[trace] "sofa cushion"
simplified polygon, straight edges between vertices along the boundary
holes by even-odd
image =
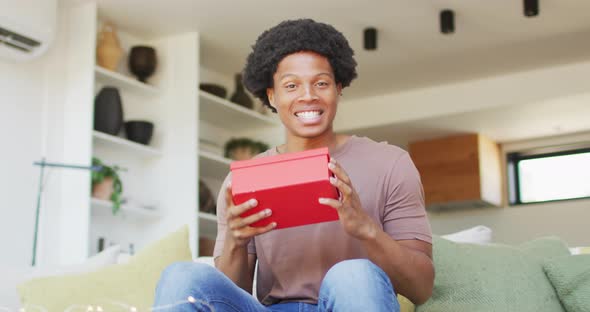
[[[543,238],[529,242],[517,247],[499,244],[478,245],[474,244],[461,244],[452,242],[434,235],[433,246],[433,255],[436,273],[433,295],[426,303],[417,307],[416,311],[420,312],[441,311],[452,311],[456,312],[469,311],[485,312],[490,311],[550,312],[563,311],[556,293],[543,271],[542,260],[569,254],[567,246],[560,240],[556,238]]]
[[[114,245],[105,249],[101,252],[89,258],[81,264],[76,264],[64,266],[39,266],[32,269],[29,274],[25,275],[25,280],[29,280],[37,278],[70,274],[82,273],[95,271],[109,265],[116,264],[118,256],[121,250],[120,245]]]
[[[41,278],[26,282],[18,287],[23,307],[42,306],[48,311],[64,311],[73,306],[80,305],[101,306],[104,311],[121,311],[121,306],[134,307],[138,310],[148,310],[153,303],[156,285],[164,268],[174,262],[191,260],[191,254],[188,241],[188,227],[184,226],[181,230],[170,234],[161,240],[146,247],[136,255],[131,258],[127,264],[113,265],[89,273]]]
[[[468,243],[483,244],[487,244],[492,242],[492,230],[488,227],[482,225],[478,225],[458,232],[440,236],[443,238],[459,243]]]
[[[31,279],[52,276],[88,272],[94,271],[105,266],[115,264],[117,256],[120,252],[120,245],[114,245],[89,258],[84,263],[66,266],[47,265],[32,267],[28,266],[10,267],[0,267],[0,307],[16,310],[21,307],[19,296],[17,290],[17,285]]]
[[[586,312],[590,311],[590,254],[583,254],[585,255],[568,256],[551,259],[546,261],[543,267],[548,277],[556,291],[561,301],[567,312]]]

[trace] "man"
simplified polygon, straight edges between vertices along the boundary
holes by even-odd
[[[329,25],[307,19],[283,22],[261,34],[248,58],[244,73],[244,83],[251,92],[278,114],[286,130],[286,143],[263,153],[259,157],[300,151],[328,146],[332,160],[328,166],[335,176],[330,182],[343,194],[339,200],[318,198],[319,202],[338,211],[339,221],[275,230],[273,222],[262,229],[249,225],[272,214],[271,208],[242,219],[240,214],[258,205],[255,199],[236,206],[231,201],[231,176],[227,178],[218,199],[218,234],[214,254],[217,269],[192,263],[177,263],[166,269],[158,286],[156,304],[161,305],[176,302],[192,295],[194,303],[178,306],[184,311],[345,311],[400,311],[395,293],[402,294],[417,304],[425,302],[431,295],[434,277],[430,227],[425,213],[423,194],[419,175],[408,154],[399,148],[365,138],[335,134],[332,127],[342,89],[350,85],[356,74],[353,51],[342,34]],[[257,284],[257,300],[250,295],[256,263],[258,263]]]

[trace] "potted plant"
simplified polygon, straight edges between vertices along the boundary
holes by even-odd
[[[255,141],[248,138],[231,138],[225,145],[225,151],[224,156],[233,160],[245,160],[253,158],[254,156],[267,150],[268,149],[268,145],[262,142]]]
[[[91,175],[92,179],[92,197],[99,199],[112,201],[113,205],[111,213],[116,214],[120,208],[122,196],[122,191],[123,189],[121,180],[117,172],[121,169],[117,166],[107,166],[99,159],[93,156],[92,161],[92,165],[100,168],[99,170],[93,171]]]

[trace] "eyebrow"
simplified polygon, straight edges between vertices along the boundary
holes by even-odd
[[[333,75],[330,73],[326,72],[322,72],[315,75],[317,78],[317,76],[326,75],[332,78],[333,78]],[[287,74],[283,74],[279,79],[280,80],[284,79],[285,77],[292,76],[297,76],[297,75],[290,73],[285,73]]]

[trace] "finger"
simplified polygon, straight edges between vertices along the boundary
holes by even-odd
[[[250,216],[241,219],[242,225],[243,226],[248,226],[256,222],[268,217],[273,213],[270,209],[265,209],[263,210]]]
[[[257,235],[263,234],[268,232],[276,228],[277,224],[276,222],[272,222],[267,225],[263,227],[244,227],[240,229],[232,230],[231,231],[232,236],[237,239],[249,239]]]
[[[230,219],[238,217],[243,213],[248,210],[258,205],[258,203],[256,199],[251,199],[239,205],[238,205],[230,207],[228,210],[228,219]]]
[[[330,198],[319,198],[318,201],[321,204],[326,205],[338,210],[339,209],[343,206],[343,203],[337,200]]]
[[[272,222],[267,225],[263,227],[257,228],[252,228],[255,229],[255,235],[258,235],[266,233],[276,228],[277,224],[276,222]]]
[[[228,223],[229,229],[232,230],[238,230],[244,227],[243,220],[242,218],[232,218]]]
[[[245,239],[249,238],[248,235],[245,234],[245,231],[239,230],[232,230],[231,232],[233,237],[236,239],[242,240],[240,239]]]
[[[231,189],[231,182],[230,180],[227,184],[226,191],[226,208],[233,206],[232,192]]]
[[[351,181],[348,175],[340,165],[334,158],[331,158],[330,162],[328,164],[329,169],[332,171],[337,178],[347,184],[351,184]]]
[[[247,217],[243,218],[237,217],[230,220],[228,226],[233,230],[239,229],[243,227],[248,226],[253,223],[258,221],[271,215],[271,213],[272,213],[270,209],[265,209],[263,210],[258,212]]]
[[[352,193],[352,188],[348,185],[343,182],[343,181],[333,177],[330,178],[330,183],[336,187],[337,187],[343,197],[349,197]]]

